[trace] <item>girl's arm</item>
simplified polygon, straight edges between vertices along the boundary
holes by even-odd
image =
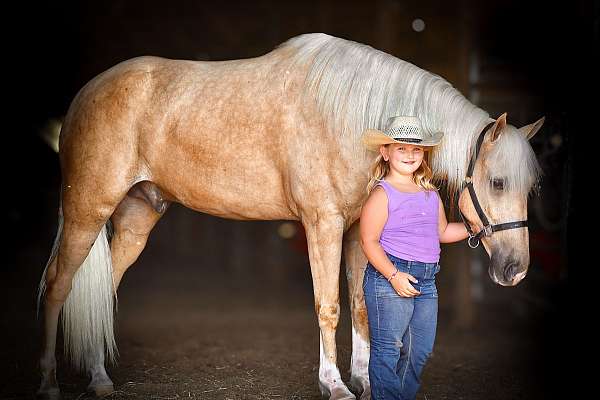
[[[463,223],[448,223],[446,218],[445,211],[441,198],[440,199],[438,195],[439,201],[439,222],[438,226],[439,232],[439,237],[440,243],[451,243],[460,241],[465,239],[468,237],[468,233]]]
[[[382,187],[376,187],[371,193],[362,208],[360,220],[360,242],[362,250],[372,265],[388,280],[393,276],[391,283],[400,296],[410,297],[420,294],[407,280],[417,283],[415,278],[409,274],[399,272],[389,259],[385,253],[379,242],[380,237],[388,216],[387,207],[387,196]]]

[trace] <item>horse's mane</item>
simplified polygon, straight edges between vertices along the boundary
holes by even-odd
[[[437,178],[446,178],[450,191],[457,190],[466,173],[468,151],[480,130],[490,121],[489,115],[471,103],[446,80],[414,65],[366,45],[322,34],[306,34],[291,39],[281,45],[293,47],[297,50],[295,57],[298,64],[309,65],[305,86],[305,95],[313,96],[331,131],[338,132],[343,136],[359,138],[366,128],[383,129],[388,118],[395,115],[410,115],[419,117],[425,129],[432,131],[443,131],[445,135],[442,142],[433,153],[431,166]],[[359,140],[355,140],[357,151],[362,151]]]

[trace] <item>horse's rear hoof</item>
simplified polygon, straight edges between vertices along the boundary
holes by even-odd
[[[60,393],[60,389],[58,388],[51,388],[53,389],[48,389],[42,392],[40,391],[39,390],[36,394],[36,400],[62,400],[62,397]]]
[[[110,384],[111,385],[99,385],[92,387],[88,387],[88,391],[89,393],[93,393],[96,397],[101,398],[110,394],[114,392],[114,385]]]

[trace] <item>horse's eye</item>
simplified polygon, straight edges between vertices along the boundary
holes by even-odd
[[[499,190],[500,191],[504,189],[504,179],[500,178],[493,178],[492,181],[492,185],[495,190]]]

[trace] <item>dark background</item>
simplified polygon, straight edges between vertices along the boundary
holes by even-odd
[[[508,1],[301,1],[277,2],[263,1],[181,2],[115,1],[85,2],[22,3],[4,9],[6,115],[3,187],[3,207],[7,252],[2,263],[1,297],[6,305],[1,314],[2,361],[0,398],[27,398],[36,388],[39,333],[35,320],[35,289],[55,236],[60,174],[57,156],[40,137],[50,120],[63,118],[74,95],[91,78],[119,62],[140,55],[199,60],[221,60],[254,57],[266,53],[285,40],[302,33],[323,32],[370,45],[444,77],[473,102],[495,117],[507,111],[509,123],[518,127],[546,116],[544,127],[531,142],[544,172],[544,180],[530,202],[531,268],[526,280],[513,289],[493,285],[486,274],[487,261],[483,249],[467,250],[465,243],[442,247],[444,269],[440,275],[440,325],[435,356],[423,376],[428,398],[547,398],[560,391],[558,366],[568,361],[563,344],[567,331],[567,282],[574,255],[570,233],[576,220],[574,138],[581,134],[583,109],[580,105],[598,48],[598,3],[583,1],[547,3]],[[192,376],[198,367],[191,364],[176,364],[167,358],[181,342],[199,337],[229,337],[232,329],[247,330],[248,336],[203,343],[202,348],[222,349],[217,354],[229,354],[238,343],[266,348],[240,359],[257,361],[258,381],[289,363],[289,375],[278,376],[278,383],[297,382],[280,388],[282,398],[315,398],[318,361],[318,326],[312,312],[312,290],[304,237],[298,224],[293,238],[282,238],[278,233],[283,221],[241,222],[200,215],[174,204],[156,227],[142,256],[126,275],[120,290],[119,324],[124,325],[118,339],[123,361],[110,371],[116,386],[131,398],[126,385],[135,375],[142,382],[169,377],[162,385],[146,389],[146,394],[186,394],[166,382]],[[342,320],[339,331],[340,370],[346,372],[350,348],[347,302],[343,296]],[[271,337],[280,337],[280,347],[287,350],[301,331],[307,353],[299,353],[294,361],[273,354]],[[167,375],[138,377],[136,373],[149,361],[161,365],[180,365]],[[70,372],[58,373],[66,393],[85,390],[85,380]],[[270,398],[264,387],[247,384],[230,398]],[[194,396],[213,399],[198,388],[211,386],[204,373],[197,376]],[[231,375],[214,375],[216,386],[248,371],[243,368]],[[206,352],[183,351],[191,359],[210,359]],[[425,31],[417,32],[410,27],[417,17],[425,21]],[[173,323],[179,327],[178,337],[169,339]],[[271,323],[273,318],[294,329]],[[135,330],[142,323],[149,324],[147,329]],[[203,368],[214,368],[210,361]]]

